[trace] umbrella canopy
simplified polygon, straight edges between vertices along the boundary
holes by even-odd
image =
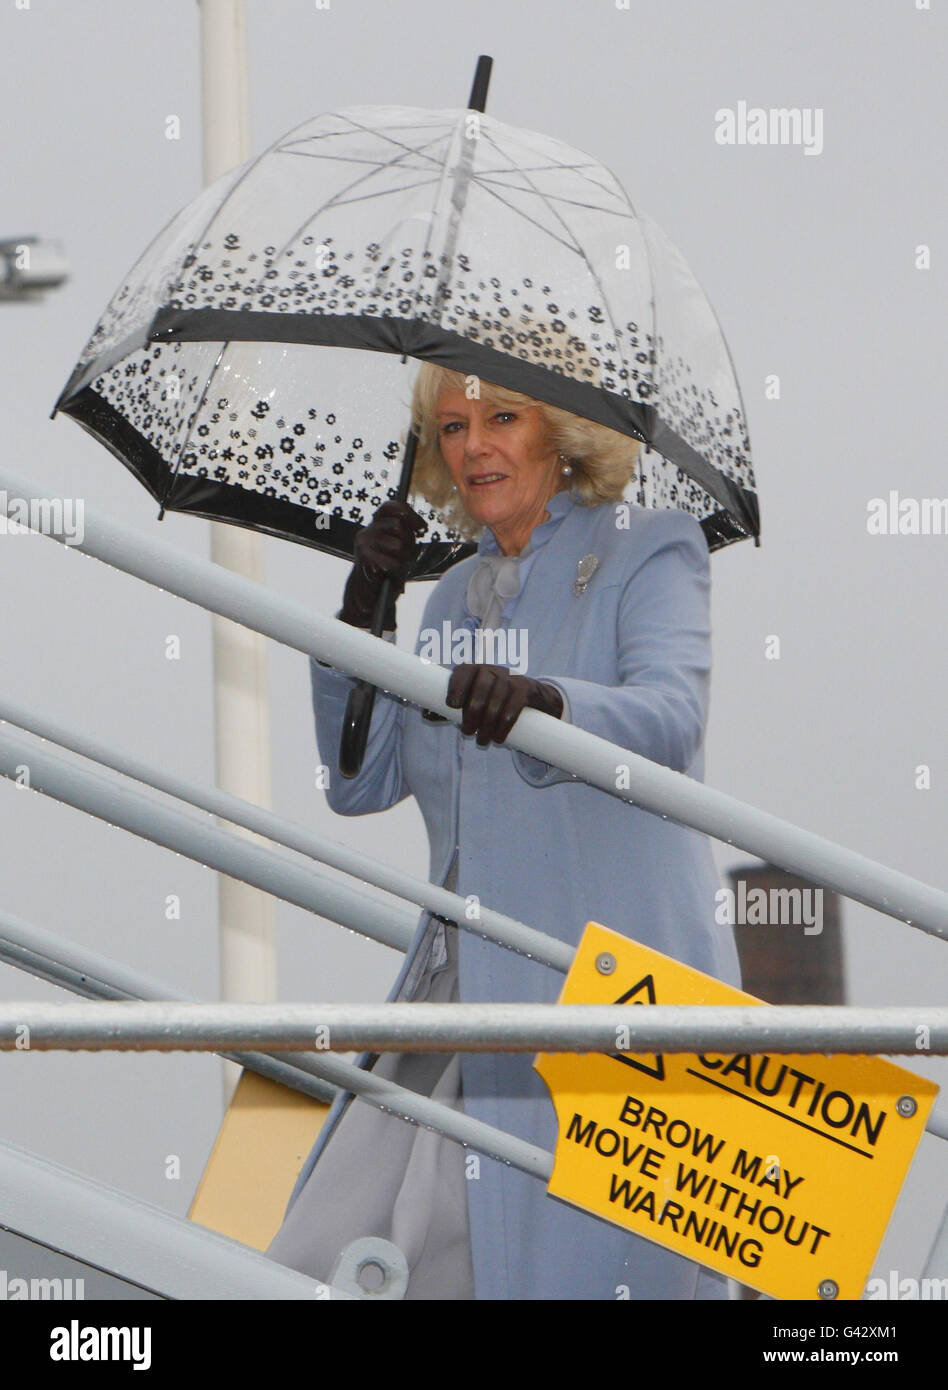
[[[315,117],[210,186],[163,229],[113,297],[53,410],[72,416],[122,460],[164,508],[235,523],[350,557],[356,532],[395,490],[411,401],[405,359],[427,360],[556,405],[647,443],[628,500],[685,510],[699,519],[711,550],[759,532],[757,500],[743,405],[727,347],[709,302],[680,254],[653,222],[635,210],[615,177],[591,156],[542,134],[522,130],[470,109],[355,106]],[[475,549],[420,498],[411,500],[428,524],[410,579],[433,578]]]

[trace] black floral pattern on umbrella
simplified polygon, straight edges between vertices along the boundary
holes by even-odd
[[[360,348],[358,359],[409,355],[454,363],[491,381],[490,366],[507,362],[541,369],[545,395],[648,442],[628,499],[649,507],[680,507],[701,521],[711,549],[757,531],[756,492],[742,401],[726,345],[709,304],[681,255],[653,222],[637,212],[614,176],[593,158],[544,135],[518,130],[481,113],[472,137],[469,112],[357,106],[317,117],[211,186],[165,228],[112,299],[58,404],[103,438],[168,506],[253,513],[253,497],[280,504],[262,528],[314,543],[313,515],[324,511],[355,528],[393,491],[407,426],[407,389],[396,372],[385,380],[362,361],[344,382],[324,375],[334,345]],[[428,543],[459,541],[433,509],[412,499],[429,524]],[[467,170],[463,198],[457,196],[461,165]]]

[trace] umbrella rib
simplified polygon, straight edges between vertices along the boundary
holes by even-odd
[[[610,174],[614,187],[608,188],[601,182],[592,178],[589,171],[604,168],[599,162],[590,159],[579,163],[547,162],[541,165],[532,166],[519,164],[505,167],[499,166],[495,169],[486,168],[481,170],[477,177],[481,181],[487,175],[507,173],[511,174],[571,171],[579,173],[593,185],[600,193],[609,194],[615,199],[616,189],[625,197],[624,191],[616,179]],[[575,205],[588,207],[594,211],[611,211],[593,204],[578,203]],[[562,201],[573,203],[573,199],[558,199]],[[496,140],[491,142],[498,148]]]
[[[628,217],[628,213],[620,209],[603,207],[596,204],[588,203],[559,195],[542,193],[533,186],[525,188],[496,183],[479,176],[477,182],[486,187],[497,187],[512,192],[533,193],[538,197],[552,204],[554,202],[586,209],[594,212],[621,217]],[[509,172],[522,172],[518,170]]]
[[[301,234],[304,229],[308,225],[328,207],[334,206],[338,207],[350,205],[376,196],[386,196],[395,191],[404,191],[404,189],[394,190],[390,189],[353,198],[343,198],[342,194],[349,191],[371,175],[367,174],[352,182],[346,190],[341,190],[311,216],[293,234],[290,241],[286,242],[277,255],[282,256],[286,250]],[[401,162],[405,154],[414,154],[422,151],[417,147],[407,147],[396,141],[390,141],[404,153],[376,166],[375,172],[390,169]],[[431,157],[439,171],[437,178],[432,181],[440,187],[447,175],[446,158],[436,161]],[[391,138],[384,132],[374,131],[361,125],[350,117],[338,117],[347,120],[357,129],[386,139]],[[429,219],[426,242],[421,251],[422,258],[430,246],[432,223]],[[444,130],[436,139],[443,140]],[[425,185],[412,185],[413,188]],[[416,297],[420,288],[420,281]]]
[[[229,346],[229,342],[224,342],[220,352],[206,379],[200,398],[187,426],[187,432],[178,452],[168,489],[167,498],[176,478],[181,461],[186,451],[201,409],[207,397],[212,382]],[[336,199],[332,198],[308,218],[285,245],[278,254],[282,255],[290,244],[297,239],[308,224],[317,216],[328,207],[332,206],[336,203]],[[392,167],[399,162],[399,158],[394,158],[386,164],[377,165],[376,171]],[[211,218],[202,234],[203,239],[215,219]],[[271,145],[271,148],[278,153],[282,151]],[[356,180],[350,187],[354,187],[360,180]],[[415,153],[415,150],[408,150],[407,153]],[[364,178],[372,176],[367,174],[361,177]],[[260,160],[256,160],[252,169]],[[358,198],[348,201],[360,201]],[[220,208],[214,216],[218,215]],[[246,173],[251,171],[249,167]],[[270,152],[265,150],[264,154]],[[238,183],[242,182],[242,178]]]
[[[418,146],[411,146],[395,139],[386,131],[366,126],[356,121],[352,117],[338,113],[331,113],[341,120],[347,120],[354,130],[388,142],[406,154],[424,154],[429,146],[438,142],[451,134],[452,128],[450,124],[438,128],[439,134],[430,141]],[[433,156],[428,156],[437,167],[441,167],[444,161],[439,161]],[[398,161],[394,159],[386,163],[379,166],[385,168]],[[337,136],[343,132],[336,132]]]
[[[653,381],[657,396],[661,400],[661,385],[659,379],[659,371],[660,357],[657,348],[659,337],[657,330],[657,303],[656,299],[654,274],[643,222],[633,205],[629,201],[629,207],[633,214],[639,236],[645,247],[645,261],[649,275],[652,335],[654,363],[650,364],[654,367],[654,374]],[[644,497],[645,473],[643,466],[642,471],[641,492]]]
[[[160,501],[163,508],[176,480],[181,460],[184,456],[202,407],[207,397],[213,379],[230,345],[230,341],[225,341],[207,377],[199,399],[187,425],[187,431],[177,454],[165,495]]]
[[[590,171],[605,168],[601,163],[590,158],[579,163],[548,162],[540,166],[517,165],[512,168],[484,169],[481,175],[506,172],[517,173],[547,172],[568,170],[578,172],[594,186],[600,193],[611,193],[614,197],[617,189],[624,196],[626,196],[621,186],[608,169],[604,171],[612,178],[613,188],[608,188],[601,182],[591,177]],[[492,142],[497,149],[496,140]],[[588,205],[597,210],[595,205]]]
[[[594,162],[581,165],[554,165],[553,168],[574,168],[600,192],[611,192],[615,194],[616,189],[625,197],[625,192],[618,180],[600,163]],[[588,171],[593,169],[600,169],[609,174],[614,187],[609,189],[601,182],[591,177]]]
[[[440,172],[436,181],[440,188],[447,176],[447,164],[444,156],[438,161],[432,160]],[[381,134],[383,138],[388,139],[399,148],[405,149],[410,153],[422,153],[428,146],[416,147],[407,147],[394,140],[385,132],[370,132],[377,134]],[[421,252],[422,260],[425,252],[429,250],[431,242],[432,222],[429,219],[425,244],[422,248]],[[442,128],[437,140],[442,142],[447,134],[449,145],[453,134],[453,128],[450,124]],[[350,117],[346,117],[355,128],[361,130],[367,129]],[[399,161],[394,159],[382,167],[389,168]],[[416,290],[416,301],[422,285],[419,279],[419,284]],[[437,196],[433,201],[432,210],[437,201]],[[428,145],[436,143],[433,139]]]
[[[271,263],[284,254],[288,248],[314,220],[330,207],[342,206],[363,200],[359,198],[347,199],[345,203],[341,202],[342,196],[375,173],[392,168],[399,163],[401,156],[384,163],[379,163],[372,172],[364,174],[350,183],[347,188],[339,190],[308,217],[292,234],[289,240],[285,242]],[[404,147],[406,153],[415,153],[419,151]],[[386,194],[396,190],[385,190]],[[381,196],[380,194],[365,196]]]
[[[269,153],[284,153],[285,141],[279,140],[274,142],[266,149],[249,165],[242,176],[228,193],[227,201],[229,202],[231,197],[249,175]],[[349,117],[338,112],[326,113],[339,119],[348,121],[357,130],[365,131],[369,128],[360,125]],[[207,223],[201,235],[201,240],[205,237],[222,210],[219,206]],[[406,153],[424,153],[424,147],[414,148],[402,146]],[[335,197],[323,205],[313,216],[318,215],[328,207],[333,206],[335,202]],[[398,161],[393,160],[388,163],[376,165],[376,170],[390,167]],[[290,242],[287,242],[278,254],[283,254]],[[332,134],[337,136],[344,132],[327,132],[327,135]],[[307,122],[301,123],[304,127],[313,118],[309,118]],[[311,216],[303,226],[304,227],[312,220]],[[349,186],[354,187],[358,180]],[[297,232],[292,240],[301,233]],[[373,134],[378,134],[378,132],[369,132]]]
[[[230,342],[225,342],[211,370],[206,379],[202,393],[194,412],[189,422],[186,435],[178,452],[168,490],[169,495],[177,474],[180,462],[184,455],[193,432],[194,427],[209,390],[214,377],[223,359]],[[290,244],[297,239],[307,225],[311,223],[314,217],[318,215],[327,208],[335,204],[336,199],[332,198],[307,219],[284,246],[278,254],[282,255]],[[386,164],[377,166],[376,172],[384,168],[390,168],[399,162],[399,158],[394,158]],[[213,217],[202,235],[206,235],[208,230],[213,222]],[[350,187],[354,187],[360,180],[356,180]],[[411,150],[407,150],[408,153],[414,153],[417,151]],[[367,174],[361,177],[364,178],[372,176]],[[358,123],[352,122],[358,128]],[[350,201],[361,201],[357,199]],[[259,163],[259,160],[253,163]],[[277,148],[272,146],[271,149]],[[250,169],[245,172],[249,173]]]
[[[577,171],[596,166],[590,163],[562,164],[546,162],[540,165],[531,166],[525,165],[516,165],[512,169],[509,165],[483,169],[482,173],[491,174],[517,172],[546,172],[560,170]]]
[[[527,172],[551,172],[557,170],[574,170],[583,171],[598,167],[593,159],[583,164],[563,164],[515,165],[506,169],[501,165],[494,170],[475,171],[473,177],[478,184],[487,188],[488,184],[483,174],[502,174],[506,172],[513,174],[527,174]],[[374,131],[368,126],[362,125],[351,117],[337,113],[332,113],[340,120],[346,120],[357,131],[370,133],[378,138],[391,140],[387,132],[381,131]],[[584,207],[591,211],[601,211],[608,214],[611,208],[602,208],[593,203],[575,203],[570,199],[557,199],[557,202],[565,202],[578,207]],[[424,153],[420,146],[405,146],[397,140],[392,141],[393,145],[411,154]],[[335,198],[328,206],[346,207],[353,203],[361,202],[361,199],[345,199],[345,203]],[[548,202],[548,197],[542,193],[531,183],[530,188],[521,190],[521,192],[531,192]],[[522,217],[526,215],[507,202],[506,206]],[[397,162],[393,159],[390,164],[378,164],[378,168],[390,168]],[[491,139],[491,145],[501,153],[495,139]],[[342,132],[327,132],[327,136],[320,136],[321,140],[330,135],[338,135]],[[599,183],[593,181],[600,192],[606,192]],[[330,158],[337,158],[344,161],[346,156],[328,156]],[[446,126],[438,126],[439,131],[446,132]],[[403,188],[390,190],[392,192],[403,192]],[[310,156],[312,158],[328,157],[326,156]],[[621,217],[622,213],[616,213],[617,217]]]
[[[224,207],[231,199],[235,193],[268,154],[275,151],[280,142],[276,141],[262,151],[256,158],[249,162],[244,172],[228,192],[224,204],[219,204],[207,222],[199,237],[193,244],[196,250],[207,235]],[[299,128],[308,123],[308,121],[301,124]]]
[[[360,202],[429,186],[440,181],[439,177],[431,177],[425,182],[406,184],[373,192],[368,192],[352,197],[334,197],[303,223],[281,250],[280,255],[284,252],[313,218],[328,208],[354,205]]]
[[[450,201],[451,207],[440,257],[441,267],[432,293],[433,309],[432,318],[440,327],[444,309],[445,289],[453,274],[453,265],[462,218],[466,209],[472,178],[476,180],[474,165],[474,142],[470,137],[462,135],[458,158],[454,170],[454,183]],[[462,123],[466,118],[466,112],[462,112],[452,131],[452,144],[459,135]],[[431,222],[427,230],[429,244],[431,237]],[[445,161],[443,178],[447,178],[447,165]],[[420,294],[421,286],[419,281],[416,297]]]
[[[591,158],[579,163],[556,163],[537,166],[517,166],[529,172],[562,169],[581,171],[599,191],[607,191],[603,185],[590,177],[589,171],[604,167],[597,161]],[[290,152],[293,145],[340,138],[346,132],[338,131],[327,131],[320,133],[314,133],[299,140],[285,142],[280,146],[282,152]],[[427,126],[412,122],[405,127],[411,131],[430,129],[436,129],[446,134],[451,128],[450,122]],[[372,134],[383,135],[382,131],[372,131],[370,127],[364,127],[347,114],[333,112],[327,114],[349,121],[356,130],[370,130]],[[309,157],[345,160],[351,156],[340,155],[336,156],[312,155]],[[499,170],[484,170],[484,173],[503,172]],[[298,154],[302,151],[291,151]]]
[[[108,371],[119,361],[135,352],[146,348],[149,344],[149,336],[150,320],[110,347],[94,353],[84,364],[81,358],[70,386],[67,382],[70,397],[81,389],[80,383],[85,384]]]
[[[138,258],[107,306],[106,312],[122,289],[131,282],[136,269],[143,263],[151,251],[180,214],[180,210],[165,223]],[[242,175],[229,190],[227,196],[228,200],[263,159],[279,142],[274,142],[249,164]],[[209,231],[220,211],[219,204],[204,226],[199,236],[193,244],[196,248]],[[179,258],[169,282],[180,278],[183,267]],[[167,286],[162,286],[162,297],[166,297]],[[311,118],[302,123],[295,129],[302,129]]]
[[[206,398],[214,377],[225,355],[230,342],[225,342],[205,382],[202,393],[188,426],[186,435],[178,452],[168,490],[169,494],[177,475],[181,460],[184,456],[200,412]],[[299,237],[304,229],[318,216],[329,207],[337,204],[337,198],[333,197],[326,202],[309,217],[284,245],[278,255],[284,254],[288,246]],[[282,153],[282,142],[275,142],[254,161],[234,187],[236,189],[245,178],[268,152]],[[392,167],[400,161],[398,156],[387,163],[377,165],[375,172]],[[215,219],[220,213],[220,207],[209,221],[202,234],[202,239],[206,236]],[[342,120],[347,120],[357,129],[366,129],[348,117],[341,116],[337,113],[331,113]],[[365,174],[348,186],[355,187],[362,179],[371,177],[371,174]],[[418,153],[423,151],[402,146],[404,153]],[[272,265],[278,257],[275,257],[271,261]]]
[[[279,140],[274,142],[264,150],[248,165],[243,174],[228,192],[226,201],[229,202],[233,195],[266,156],[271,153],[282,153],[285,141]],[[207,235],[216,220],[219,216],[224,205],[222,203],[214,212],[206,224],[198,241],[194,243],[196,247]],[[328,113],[342,120],[349,120],[351,125],[358,129],[364,130],[366,128],[360,126],[355,122],[337,112]],[[312,118],[308,118],[306,122],[296,129],[301,129],[311,122]],[[377,166],[381,168],[390,167],[394,160],[390,164]],[[405,147],[408,152],[423,152],[423,150],[409,150]],[[332,200],[323,206],[332,206]],[[337,135],[343,132],[332,132]]]
[[[280,154],[323,162],[340,162],[350,164],[364,164],[371,165],[375,168],[386,168],[391,166],[387,163],[381,162],[376,158],[361,158],[349,155],[334,155],[323,152],[308,152],[303,150],[287,149],[281,149],[275,152]],[[426,164],[423,169],[419,166],[419,172],[431,172],[430,165]],[[408,164],[402,167],[413,167]]]
[[[281,149],[295,145],[339,138],[354,132],[341,130],[314,132],[297,140],[288,139],[281,143]],[[331,116],[341,120],[347,120],[354,130],[361,131],[368,129],[375,133],[382,133],[363,126],[342,110],[323,113],[318,119],[324,119]],[[406,128],[412,131],[419,130],[437,130],[444,134],[450,131],[452,127],[450,122],[442,122],[429,125],[410,123]]]
[[[539,190],[534,188],[535,195],[542,199],[552,213],[571,236],[574,244],[572,248],[583,260],[602,297],[603,307],[608,314],[618,349],[619,337],[617,332],[615,318],[606,296],[605,290],[586,253],[572,234],[572,230],[562,217]],[[486,138],[490,139],[489,132]]]
[[[374,193],[366,193],[360,196],[342,199],[339,195],[335,195],[313,212],[291,235],[289,239],[271,259],[270,264],[275,264],[298,239],[312,222],[329,208],[349,206],[378,197],[386,197],[392,193],[404,191],[409,188],[423,187],[428,185],[416,184],[414,185],[405,185],[398,189],[380,190]],[[439,183],[440,179],[430,179],[428,183]]]
[[[486,168],[477,177],[487,174],[498,174],[525,171],[523,172],[582,171],[597,167],[593,164],[547,164],[532,166],[516,166],[514,170],[500,166],[495,169]],[[310,152],[281,146],[277,152],[317,160],[351,163],[369,163],[378,164],[376,160],[364,159],[351,155],[333,155],[322,152]],[[610,191],[603,185],[591,180],[596,188],[603,192]],[[412,153],[419,152],[413,149]],[[388,167],[386,164],[379,167]]]
[[[516,215],[532,225],[551,239],[569,250],[581,255],[573,242],[568,241],[558,235],[550,228],[537,221],[535,217],[512,204],[500,195],[493,186],[486,184],[482,186],[487,194],[495,198]]]

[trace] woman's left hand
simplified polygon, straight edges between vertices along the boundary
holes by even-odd
[[[461,728],[464,734],[476,733],[478,746],[487,747],[491,741],[502,745],[524,707],[534,708],[557,718],[562,717],[563,701],[559,691],[552,685],[512,673],[507,667],[478,663],[464,663],[454,667],[445,700],[450,707],[463,709]]]

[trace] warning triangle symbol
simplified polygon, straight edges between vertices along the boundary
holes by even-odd
[[[653,975],[648,974],[613,1003],[618,1004],[656,1004],[656,999]],[[658,1080],[666,1080],[662,1054],[652,1054],[654,1062],[651,1066],[646,1062],[616,1053],[608,1054],[614,1059],[626,1065],[642,1071]]]

